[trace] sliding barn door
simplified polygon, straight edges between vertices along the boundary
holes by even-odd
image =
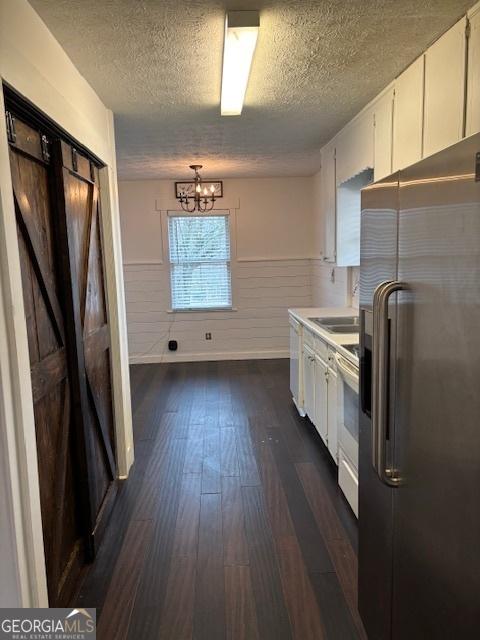
[[[22,276],[22,283],[28,335],[37,445],[42,519],[50,606],[66,606],[71,603],[83,565],[93,558],[104,531],[117,489],[109,334],[103,262],[98,166],[61,139],[48,140],[46,136],[7,113],[7,127]]]
[[[52,204],[50,176],[51,166],[46,138],[17,119],[14,130],[10,127],[10,158],[21,264],[23,294],[27,325],[38,457],[38,467],[44,543],[50,606],[59,606],[68,601],[84,560],[84,536],[81,492],[79,483],[82,467],[82,455],[76,437],[76,418],[72,409],[72,390],[67,353],[66,322],[61,285],[60,266],[57,257],[56,218]]]
[[[85,157],[80,154],[70,145],[62,141],[57,144],[55,155],[59,215],[66,247],[64,268],[70,275],[68,284],[75,330],[74,342],[79,371],[79,393],[83,422],[88,472],[91,515],[91,540],[93,551],[101,538],[116,492],[116,468],[114,438],[114,423],[111,380],[109,332],[103,262],[100,201],[98,183],[98,169]]]

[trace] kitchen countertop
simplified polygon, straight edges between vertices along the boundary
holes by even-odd
[[[326,307],[324,308],[295,308],[289,309],[289,314],[316,335],[339,351],[345,357],[358,366],[359,361],[352,353],[342,347],[344,345],[359,344],[359,334],[355,333],[349,334],[335,334],[329,332],[310,320],[310,318],[344,316],[359,316],[359,310],[351,307]]]

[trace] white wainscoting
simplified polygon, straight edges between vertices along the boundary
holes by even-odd
[[[170,309],[168,264],[124,264],[130,361],[133,363],[289,357],[289,338],[288,307],[312,307],[312,260],[303,258],[276,260],[260,259],[247,261],[237,260],[233,270],[234,311],[171,313]],[[171,338],[178,341],[178,351],[168,352],[168,342]],[[204,339],[207,332],[212,333],[212,341]]]
[[[345,267],[337,267],[333,265],[326,264],[320,259],[314,259],[311,261],[312,279],[312,298],[313,306],[318,307],[341,307],[350,306],[351,302],[350,282],[349,269]]]

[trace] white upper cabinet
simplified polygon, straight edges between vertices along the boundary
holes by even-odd
[[[467,111],[466,134],[471,135],[480,131],[480,5],[477,5],[470,15],[470,31],[468,61],[467,94]]]
[[[334,143],[330,143],[321,149],[321,207],[324,223],[324,260],[328,262],[335,262],[336,256],[336,149]]]
[[[360,189],[372,179],[379,180],[459,141],[463,137],[480,131],[480,3],[469,12],[470,35],[467,39],[467,16],[459,21],[414,62],[386,89],[335,136],[321,151],[320,206],[323,223],[323,260],[342,266],[355,266],[359,264]]]
[[[422,159],[423,111],[424,79],[424,56],[421,56],[400,75],[395,82],[395,97],[393,127],[393,149],[392,170],[396,171],[406,167]]]
[[[463,18],[428,49],[425,54],[425,83],[423,155],[426,157],[459,141],[463,137],[464,117],[465,82],[466,42],[466,31],[467,19]]]
[[[377,181],[389,175],[392,171],[392,136],[393,116],[394,90],[392,86],[374,105],[374,111],[373,115],[374,121],[374,156],[373,160],[374,172],[374,180]]]
[[[370,107],[357,118],[343,129],[336,139],[336,184],[339,185],[357,175],[366,169],[373,168],[374,151],[373,113]]]

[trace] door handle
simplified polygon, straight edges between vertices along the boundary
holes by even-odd
[[[372,368],[372,464],[380,480],[388,486],[395,487],[399,486],[399,480],[395,475],[394,468],[387,468],[386,453],[386,438],[388,419],[389,369],[390,362],[389,345],[389,329],[388,308],[390,296],[394,293],[406,288],[406,284],[396,281],[387,281],[380,284],[375,290],[373,302],[373,343]]]

